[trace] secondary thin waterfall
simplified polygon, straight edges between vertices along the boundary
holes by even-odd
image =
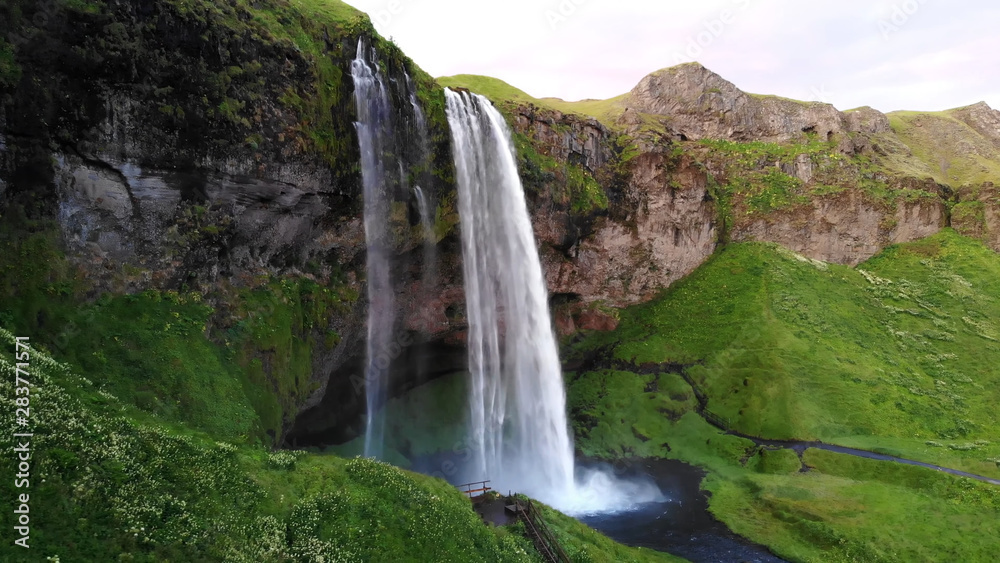
[[[434,218],[431,211],[431,205],[428,197],[418,184],[414,189],[421,221],[422,231],[424,239],[423,252],[423,261],[422,282],[426,291],[430,290],[435,282],[436,268],[436,248],[434,228]]]
[[[423,256],[422,284],[428,299],[436,281],[436,239],[434,231],[434,219],[432,202],[429,195],[421,188],[419,184],[415,184],[414,189],[421,221],[422,232],[424,239]],[[417,97],[417,89],[411,77],[407,73],[405,77],[409,95],[409,99],[415,122],[415,130],[417,134],[418,162],[423,177],[428,176],[430,163],[430,155],[427,122],[425,115]]]
[[[430,154],[428,131],[425,114],[417,96],[417,89],[410,75],[406,72],[405,77],[413,117],[416,136],[418,175],[413,189],[420,218],[423,242],[421,281],[421,298],[427,303],[433,301],[436,295],[437,273],[437,242],[434,227],[435,218],[434,211],[434,204],[429,193],[421,188],[419,183],[425,180],[429,180]],[[415,368],[417,385],[422,384],[427,380],[428,370],[428,355],[419,353]]]
[[[425,288],[427,288],[427,282],[433,280],[436,263],[436,243],[433,229],[434,217],[431,212],[432,208],[429,196],[417,183],[414,188],[424,239],[424,254],[423,275]],[[413,114],[415,125],[414,129],[417,134],[418,160],[421,173],[426,176],[428,171],[430,156],[428,133],[426,117],[417,97],[415,84],[407,72],[405,76],[409,97],[409,101]]]
[[[494,488],[522,492],[553,504],[574,494],[574,457],[566,416],[566,400],[557,348],[550,319],[546,287],[506,121],[483,96],[446,90],[447,114],[451,129],[457,176],[468,324],[470,386],[471,448],[474,453],[472,470],[493,481]]]
[[[367,294],[369,302],[367,330],[365,381],[367,410],[364,453],[366,457],[381,457],[384,440],[384,416],[380,407],[385,403],[388,371],[391,360],[384,351],[389,350],[393,336],[395,308],[390,259],[392,250],[388,221],[390,216],[391,190],[386,173],[384,156],[393,141],[390,99],[377,65],[369,66],[365,59],[367,48],[364,40],[360,38],[356,57],[352,64],[352,75],[355,87],[355,102],[358,118],[355,124],[360,146],[364,201],[364,222],[367,250]]]

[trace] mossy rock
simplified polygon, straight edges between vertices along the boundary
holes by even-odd
[[[784,448],[775,450],[764,448],[759,451],[757,455],[753,458],[753,466],[756,471],[760,473],[773,474],[786,474],[800,472],[802,465],[797,453],[793,450]]]

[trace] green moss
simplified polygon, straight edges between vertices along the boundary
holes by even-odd
[[[273,280],[258,289],[239,291],[236,298],[227,300],[232,304],[232,316],[225,321],[226,329],[222,336],[229,355],[240,368],[244,390],[259,416],[262,432],[280,443],[282,429],[289,424],[297,411],[297,407],[318,385],[313,378],[313,363],[317,353],[335,346],[339,339],[330,324],[335,316],[346,314],[347,305],[358,297],[337,287],[325,287],[305,278]]]
[[[579,166],[568,164],[566,168],[566,183],[570,208],[574,213],[581,214],[591,213],[595,211],[607,209],[608,203],[607,194],[591,173]]]
[[[20,80],[21,76],[21,70],[20,66],[15,60],[13,47],[3,39],[0,39],[0,86],[7,88],[14,88]]]
[[[454,231],[460,220],[457,208],[457,192],[453,191],[449,191],[444,197],[439,200],[435,210],[434,231],[436,241],[440,241]]]
[[[215,345],[206,338],[207,324],[214,309],[202,303],[200,294],[183,295],[172,292],[148,292],[142,294],[106,298],[80,310],[76,323],[87,328],[68,339],[65,354],[83,373],[102,374],[99,387],[146,411],[171,421],[186,422],[228,440],[245,441],[255,430],[257,416],[247,400],[238,373]]]
[[[736,194],[744,197],[750,213],[760,213],[765,214],[792,206],[809,202],[808,198],[798,193],[802,185],[802,181],[788,175],[776,168],[772,168],[759,175],[758,182],[750,183],[748,182],[736,188]]]
[[[616,458],[627,457],[664,457],[669,450],[668,437],[672,434],[673,422],[695,407],[694,395],[685,382],[677,374],[643,375],[620,371],[606,370],[578,375],[566,374],[570,380],[567,400],[578,448],[587,456]]]
[[[791,163],[801,154],[813,156],[821,155],[834,156],[835,143],[819,141],[815,136],[808,136],[804,142],[780,144],[760,141],[742,142],[707,139],[698,142],[702,145],[724,154],[733,159],[739,164],[743,166],[757,167],[765,163],[771,163],[778,162]]]
[[[70,268],[59,248],[59,239],[55,225],[48,221],[35,221],[25,218],[20,208],[9,209],[0,225],[0,252],[5,257],[0,263],[0,320],[5,320],[3,326],[17,331],[21,334],[31,334],[55,342],[75,312],[75,297],[86,288],[86,281]]]
[[[720,220],[727,225],[814,203],[817,199],[837,195],[853,189],[868,202],[885,213],[886,219],[882,226],[886,231],[894,228],[892,213],[900,202],[941,199],[938,194],[919,189],[897,187],[893,179],[898,175],[879,158],[864,154],[846,155],[839,152],[835,141],[820,142],[815,134],[806,134],[800,141],[785,143],[767,143],[758,141],[742,143],[725,140],[702,140],[696,144],[704,148],[698,156],[723,170],[710,188],[721,205],[723,216]],[[803,165],[803,159],[808,159],[809,179],[805,182],[784,172]]]
[[[958,232],[964,235],[981,240],[986,240],[988,235],[988,229],[986,219],[986,205],[979,201],[971,201],[967,202],[961,202],[953,206],[951,213],[951,225]]]
[[[754,459],[754,467],[758,472],[770,474],[783,474],[796,473],[803,467],[796,452],[790,449],[772,449],[762,448]]]
[[[515,132],[512,136],[518,159],[519,174],[526,190],[537,194],[542,193],[553,185],[557,178],[556,171],[561,168],[555,159],[540,153],[531,138],[524,134]],[[550,195],[558,197],[558,193],[554,191]]]

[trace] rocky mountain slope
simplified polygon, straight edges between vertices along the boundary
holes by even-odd
[[[561,150],[584,142],[563,125],[589,115],[606,127],[604,146],[630,145],[612,165],[626,169],[623,197],[614,200],[605,220],[617,225],[619,236],[603,222],[579,243],[582,251],[591,239],[603,248],[626,245],[639,257],[625,269],[641,278],[649,276],[642,266],[651,263],[655,270],[651,287],[664,286],[688,272],[713,251],[711,241],[772,240],[814,259],[857,265],[888,245],[929,236],[951,222],[953,209],[957,210],[956,228],[1000,248],[995,241],[995,204],[990,201],[994,171],[1000,160],[995,148],[999,113],[982,103],[936,115],[895,113],[887,116],[868,107],[842,112],[827,104],[748,94],[696,62],[655,72],[642,80],[630,93],[605,101],[564,102],[556,99],[535,99],[499,81],[469,75],[439,79],[443,85],[476,85],[511,110],[516,128],[534,141],[542,153],[562,160]],[[616,279],[612,260],[587,260],[586,272],[599,263],[596,280]],[[623,291],[608,290],[588,293],[586,300],[621,300]],[[538,230],[539,237],[553,243],[559,231],[548,225]],[[549,275],[569,267],[555,258]],[[643,300],[643,289],[628,291],[634,300]],[[561,291],[560,274],[553,277],[553,290]],[[641,243],[645,229],[657,243]],[[636,222],[628,236],[623,220]],[[564,139],[552,140],[561,127]],[[584,150],[574,157],[588,161]],[[588,168],[596,176],[603,174],[599,168]]]

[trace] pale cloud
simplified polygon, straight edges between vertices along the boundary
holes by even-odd
[[[418,64],[435,76],[465,73],[496,76],[536,96],[557,96],[565,99],[606,98],[628,91],[650,71],[695,59],[746,91],[828,101],[843,109],[867,104],[884,111],[903,108],[944,109],[983,100],[1000,109],[1000,37],[993,29],[1000,20],[1000,6],[981,0],[948,3],[941,0],[849,0],[814,2],[783,0],[711,0],[702,2],[649,0],[509,0],[499,3],[446,0],[347,0],[371,15],[379,32],[397,42]]]

